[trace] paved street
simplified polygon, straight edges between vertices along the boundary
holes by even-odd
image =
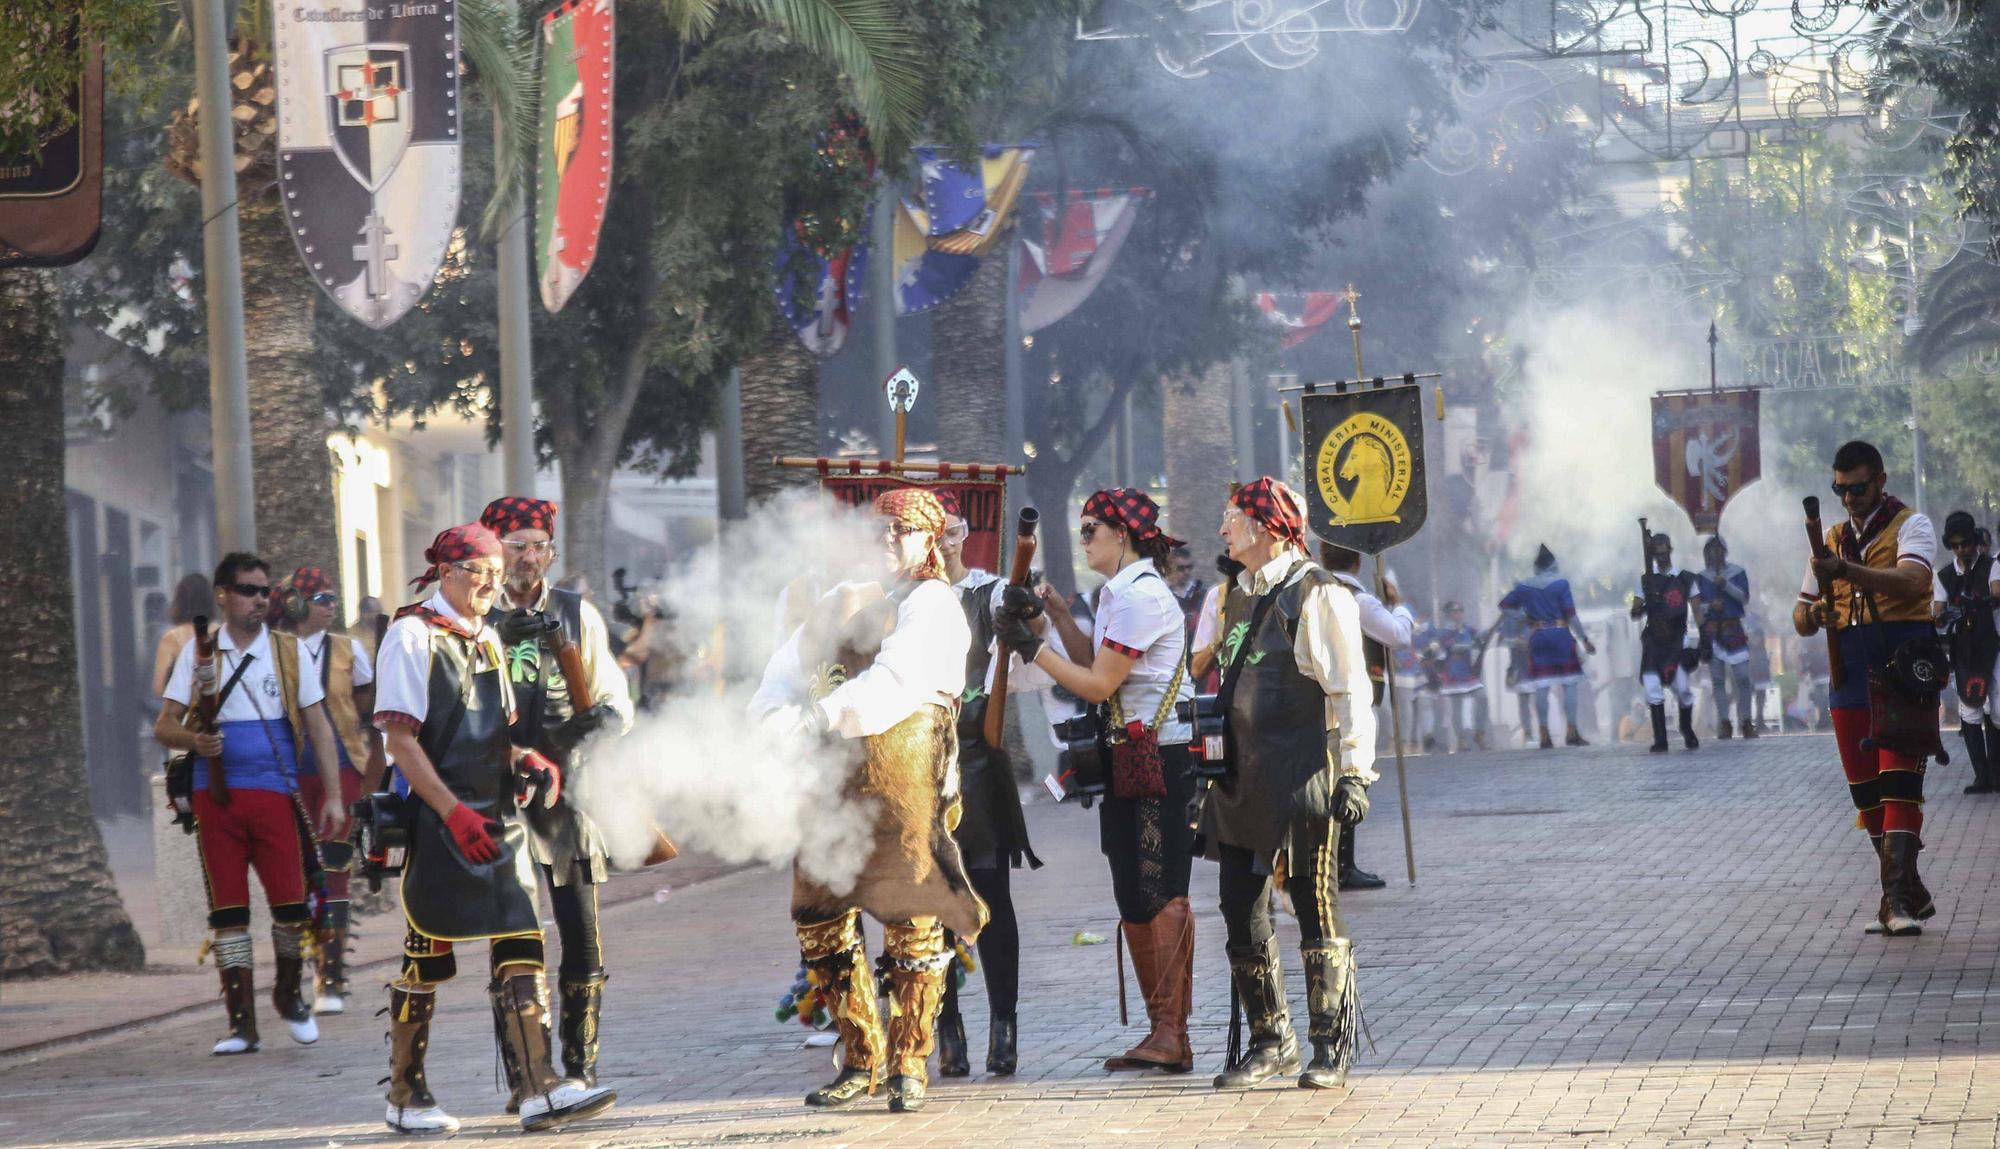
[[[879,1102],[832,1115],[804,1110],[798,1098],[831,1074],[825,1051],[800,1049],[802,1030],[771,1015],[796,966],[782,873],[749,870],[611,909],[604,1073],[622,1094],[614,1115],[554,1137],[521,1138],[503,1116],[481,975],[448,986],[430,1058],[433,1090],[467,1125],[459,1140],[632,1149],[726,1144],[1083,1145],[1993,1146],[2000,1137],[2000,991],[1994,983],[2000,904],[1988,875],[2000,858],[2000,798],[1963,797],[1964,765],[1933,769],[1925,870],[1941,911],[1920,939],[1886,942],[1860,933],[1875,900],[1873,856],[1852,824],[1829,739],[1797,736],[1653,757],[1634,747],[1422,758],[1410,766],[1421,884],[1404,885],[1393,774],[1385,777],[1363,839],[1363,861],[1395,882],[1346,902],[1374,1042],[1345,1096],[1274,1086],[1249,1094],[1215,1094],[1206,1085],[1223,1057],[1228,995],[1211,866],[1198,866],[1197,1074],[1185,1077],[1106,1075],[1097,1062],[1137,1037],[1118,1026],[1111,946],[1073,946],[1076,931],[1112,932],[1111,897],[1090,814],[1036,805],[1030,824],[1048,868],[1016,877],[1024,925],[1022,1074],[937,1083],[924,1113],[891,1118]],[[222,1022],[216,1010],[0,1065],[0,1146],[272,1145],[302,1149],[392,1141],[379,1122],[387,1052],[373,1005],[327,1021],[318,1047],[293,1048],[266,1010],[264,1053],[223,1062],[205,1055]],[[984,1007],[975,981],[968,996],[975,1069],[985,1042]],[[1305,1022],[1293,937],[1285,927],[1296,1023]]]

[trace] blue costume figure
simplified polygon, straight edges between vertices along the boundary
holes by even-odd
[[[1465,623],[1463,606],[1456,602],[1445,603],[1443,623],[1420,634],[1415,641],[1430,671],[1441,714],[1441,724],[1448,724],[1452,737],[1451,752],[1461,752],[1468,748],[1467,729],[1471,730],[1471,742],[1482,750],[1487,747],[1487,719],[1484,690],[1478,666],[1484,647],[1480,634]]]
[[[1566,725],[1566,746],[1587,746],[1578,729],[1579,686],[1583,673],[1577,642],[1589,653],[1595,653],[1595,647],[1581,631],[1569,583],[1559,570],[1554,554],[1544,545],[1539,548],[1533,576],[1517,584],[1499,603],[1501,611],[1520,611],[1528,630],[1528,666],[1518,681],[1532,688],[1536,696],[1535,714],[1541,716],[1540,747],[1554,747],[1546,715],[1547,693],[1551,687],[1561,687]]]
[[[1750,647],[1745,622],[1749,592],[1748,573],[1738,565],[1727,561],[1727,543],[1717,534],[1704,545],[1704,568],[1695,574],[1695,596],[1701,604],[1700,645],[1709,666],[1720,739],[1731,738],[1730,703],[1734,696],[1737,725],[1747,739],[1758,735],[1751,713]]]

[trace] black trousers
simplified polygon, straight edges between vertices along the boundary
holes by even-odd
[[[1301,818],[1292,829],[1285,885],[1298,920],[1302,947],[1311,948],[1341,936],[1337,916],[1337,854],[1341,827],[1329,819]],[[1233,950],[1264,946],[1275,933],[1268,903],[1272,874],[1258,872],[1258,855],[1247,849],[1220,843],[1219,905],[1225,924],[1227,946]]]
[[[556,885],[552,867],[544,865],[540,867],[547,884],[560,943],[561,956],[558,972],[561,981],[582,982],[599,976],[604,973],[596,886],[573,875],[569,884]]]
[[[1100,803],[1100,844],[1110,868],[1115,901],[1122,919],[1135,924],[1149,923],[1171,900],[1188,897],[1193,855],[1194,830],[1188,825],[1187,811],[1196,791],[1187,744],[1161,747],[1167,793],[1164,798],[1126,799],[1106,796]]]

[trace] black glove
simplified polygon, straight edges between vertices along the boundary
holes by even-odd
[[[1031,587],[1010,585],[1004,588],[1000,607],[1000,611],[1022,620],[1031,620],[1043,615],[1043,608],[1040,598]]]
[[[1024,619],[1004,609],[995,613],[994,624],[996,636],[1003,646],[1019,655],[1024,663],[1032,662],[1044,644],[1044,640],[1033,632]]]
[[[1335,784],[1332,807],[1332,817],[1344,827],[1354,827],[1364,820],[1370,809],[1367,783],[1355,776],[1343,775]]]
[[[542,637],[560,627],[560,621],[544,613],[518,609],[506,614],[497,625],[496,630],[503,643],[508,646],[513,646],[521,642]]]
[[[618,713],[609,702],[601,702],[545,731],[544,737],[549,747],[556,752],[556,756],[566,760],[580,744],[593,734],[618,720]]]

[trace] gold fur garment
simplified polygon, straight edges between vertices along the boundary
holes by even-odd
[[[796,930],[810,981],[825,992],[829,1016],[836,1022],[843,1043],[843,1067],[869,1070],[871,1094],[884,1064],[886,1037],[879,1017],[875,984],[863,944],[858,913],[852,911],[830,920],[798,924]]]
[[[932,917],[905,923],[885,923],[884,951],[890,971],[890,1015],[887,1024],[888,1061],[886,1071],[891,1074],[926,1080],[926,1061],[934,1046],[935,1023],[943,1000],[944,980],[951,956],[942,926]]]
[[[824,921],[853,906],[886,923],[933,917],[968,942],[976,938],[988,920],[988,910],[971,888],[952,829],[958,813],[958,772],[955,715],[950,706],[926,705],[884,733],[846,744],[852,767],[843,791],[848,800],[874,806],[873,848],[852,890],[839,894],[796,868],[792,908],[794,921]],[[801,662],[817,669],[818,694],[831,689],[868,666],[895,622],[895,605],[876,584],[845,584],[820,600],[801,637]]]

